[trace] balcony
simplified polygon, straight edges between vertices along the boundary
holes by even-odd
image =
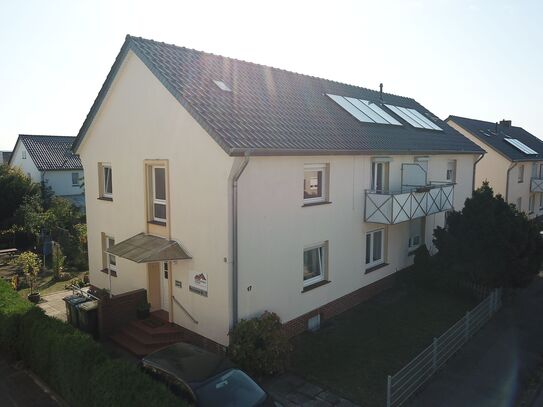
[[[531,178],[530,191],[531,192],[543,192],[543,178]]]
[[[410,220],[453,209],[454,187],[454,183],[436,182],[430,182],[430,184],[422,186],[412,186],[404,185],[401,191],[393,192],[389,191],[385,192],[379,192],[368,190],[365,193],[365,221],[370,223],[391,224],[396,224]]]

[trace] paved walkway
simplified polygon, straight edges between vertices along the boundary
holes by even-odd
[[[436,406],[444,407],[451,406],[503,407],[513,405],[521,387],[541,360],[543,352],[543,279],[538,279],[535,283],[520,292],[511,305],[506,303],[502,309],[429,383],[410,404],[417,407]]]
[[[301,378],[291,373],[287,373],[265,382],[263,386],[272,397],[284,405],[284,407],[300,406],[309,407],[356,407],[357,405],[345,399],[339,397],[313,384],[306,382]]]
[[[64,290],[41,297],[43,298],[38,305],[38,306],[44,310],[47,315],[57,318],[61,320],[66,321],[66,306],[63,298],[69,295],[72,295],[72,290]]]
[[[0,356],[0,405],[3,407],[60,407],[61,405],[54,400],[48,393],[39,386],[36,383],[24,370],[17,369],[10,365]]]

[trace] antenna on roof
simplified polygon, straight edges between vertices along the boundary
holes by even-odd
[[[380,83],[379,88],[380,86],[380,104],[383,104],[383,83]]]

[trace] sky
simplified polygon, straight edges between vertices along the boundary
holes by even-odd
[[[412,97],[443,119],[451,114],[495,122],[505,118],[543,139],[543,1],[398,0],[394,1],[299,0],[245,1],[94,0],[90,1],[30,0],[0,0],[0,150],[12,150],[18,134],[77,135],[80,128],[127,34],[133,35],[374,89],[382,82],[386,92]]]

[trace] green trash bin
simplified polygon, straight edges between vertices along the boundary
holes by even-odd
[[[77,307],[79,315],[79,326],[81,330],[91,335],[96,339],[98,338],[98,300],[91,300],[83,303],[78,304]]]
[[[77,305],[88,301],[88,298],[84,297],[80,295],[71,295],[63,298],[66,304],[66,308],[67,322],[76,328],[80,327],[79,326],[79,317],[77,308]]]

